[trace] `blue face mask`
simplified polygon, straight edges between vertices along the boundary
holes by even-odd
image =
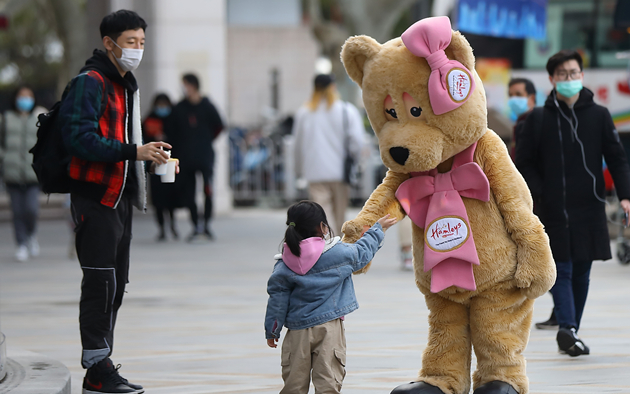
[[[159,106],[154,108],[156,109],[154,110],[156,115],[161,118],[167,117],[171,112],[171,107]]]
[[[529,110],[528,101],[528,97],[521,97],[513,96],[515,97],[510,97],[508,101],[508,105],[511,110],[517,117],[521,115]]]
[[[572,97],[577,94],[583,89],[582,80],[572,80],[568,81],[562,81],[556,82],[556,91],[563,96],[568,98]]]
[[[21,96],[16,99],[16,106],[19,111],[26,112],[30,112],[33,108],[35,103],[34,98],[26,96]]]

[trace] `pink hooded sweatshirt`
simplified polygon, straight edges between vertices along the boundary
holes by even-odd
[[[315,264],[317,262],[327,246],[325,240],[320,237],[312,237],[302,240],[300,243],[300,256],[298,257],[293,254],[287,244],[285,243],[283,248],[282,259],[286,266],[298,275],[305,275]],[[327,248],[328,249],[337,243],[335,242]]]

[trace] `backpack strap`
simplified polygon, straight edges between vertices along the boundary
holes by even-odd
[[[102,90],[101,105],[99,113],[99,119],[104,115],[106,108],[108,100],[108,85],[104,77],[100,73],[95,70],[90,70],[80,74],[73,78],[66,86],[62,95],[62,102],[68,93],[73,80],[77,77],[81,75],[88,75],[100,81],[102,85]]]
[[[349,127],[348,116],[346,102],[342,101],[342,113],[343,119],[342,124],[344,135],[344,147],[346,156],[350,156],[349,143],[350,145],[350,134],[348,129]]]
[[[86,73],[93,77],[94,77],[102,83],[102,89],[101,106],[99,114],[99,120],[103,115],[107,106],[108,98],[108,85],[104,78],[97,70],[91,70]]]

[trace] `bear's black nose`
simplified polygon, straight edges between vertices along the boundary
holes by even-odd
[[[391,156],[397,164],[404,165],[409,156],[409,151],[407,148],[401,147],[394,147],[389,150]]]

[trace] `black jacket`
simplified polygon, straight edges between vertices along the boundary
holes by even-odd
[[[169,140],[173,146],[173,157],[179,158],[182,171],[194,168],[213,166],[214,158],[213,141],[223,129],[223,123],[217,110],[208,98],[204,97],[198,104],[191,104],[188,100],[184,99],[174,107],[166,131],[170,131]]]
[[[516,165],[528,184],[538,209],[538,213],[549,237],[554,259],[558,261],[576,261],[605,260],[611,258],[610,243],[605,212],[605,204],[599,200],[605,198],[602,158],[606,161],[614,181],[619,199],[630,199],[630,169],[611,116],[607,109],[594,103],[592,92],[584,87],[572,110],[564,102],[555,99],[555,90],[549,95],[543,108],[536,108],[527,119],[516,146]],[[577,133],[573,132],[577,119]]]

